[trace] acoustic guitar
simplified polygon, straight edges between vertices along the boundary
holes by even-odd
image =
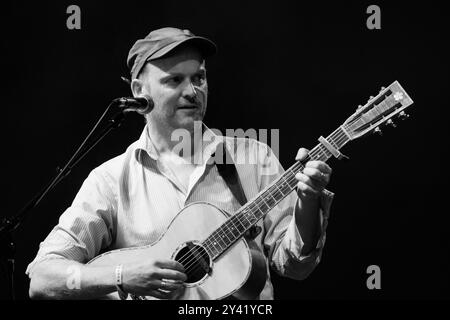
[[[339,159],[345,157],[339,150],[350,141],[372,132],[380,132],[380,124],[394,125],[392,117],[405,118],[409,116],[403,110],[414,103],[399,83],[395,81],[386,88],[381,88],[380,92],[363,106],[359,106],[355,113],[326,138],[320,137],[317,145],[309,151],[307,158],[302,161],[298,161],[288,169],[277,179],[233,214],[225,212],[211,203],[197,202],[189,204],[178,213],[158,240],[146,246],[119,249],[103,253],[87,263],[96,266],[127,264],[140,261],[149,257],[174,259],[184,266],[187,277],[185,291],[178,299],[222,299],[227,298],[252,299],[258,296],[265,284],[267,275],[266,259],[253,241],[246,241],[245,233],[251,228],[292,191],[297,185],[296,174],[304,169],[304,165],[307,161],[316,160],[326,161],[333,156]],[[149,299],[153,297],[130,295],[131,299]],[[119,299],[118,292],[108,295],[108,298]]]

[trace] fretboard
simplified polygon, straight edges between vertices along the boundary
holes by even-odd
[[[231,217],[202,242],[204,247],[214,260],[218,257],[232,245],[244,236],[244,234],[281,201],[294,190],[298,182],[294,175],[303,170],[306,162],[313,160],[327,161],[333,154],[325,147],[320,143],[308,152],[308,156],[303,161],[298,161],[288,169],[270,185],[262,191],[254,198],[242,207]],[[340,127],[330,134],[326,139],[332,146],[338,150],[344,146],[350,139],[347,134],[344,128]]]

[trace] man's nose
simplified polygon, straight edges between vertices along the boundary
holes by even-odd
[[[197,91],[195,87],[192,82],[193,81],[188,80],[186,85],[185,86],[183,90],[183,95],[192,99],[196,99],[198,98],[197,93]]]

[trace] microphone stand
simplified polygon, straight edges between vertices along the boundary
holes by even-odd
[[[52,189],[66,177],[68,176],[76,164],[101,140],[112,130],[120,126],[124,119],[127,112],[138,110],[131,108],[126,108],[125,101],[123,98],[117,98],[112,101],[76,151],[62,169],[59,167],[57,168],[58,174],[38,193],[15,215],[9,218],[3,218],[0,223],[0,261],[5,266],[9,292],[9,299],[15,300],[14,276],[15,258],[15,244],[13,239],[12,232],[17,229],[20,225],[30,213]],[[105,117],[111,107],[117,105],[123,109],[111,117],[103,130],[94,138],[89,143],[88,141],[93,135],[99,124]]]

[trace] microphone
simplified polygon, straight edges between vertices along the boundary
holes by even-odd
[[[153,108],[154,106],[153,101],[150,96],[144,96],[142,97],[124,97],[118,98],[114,101],[119,104],[119,107],[123,109],[123,112],[130,112],[132,111],[137,112],[142,115],[149,113]]]

